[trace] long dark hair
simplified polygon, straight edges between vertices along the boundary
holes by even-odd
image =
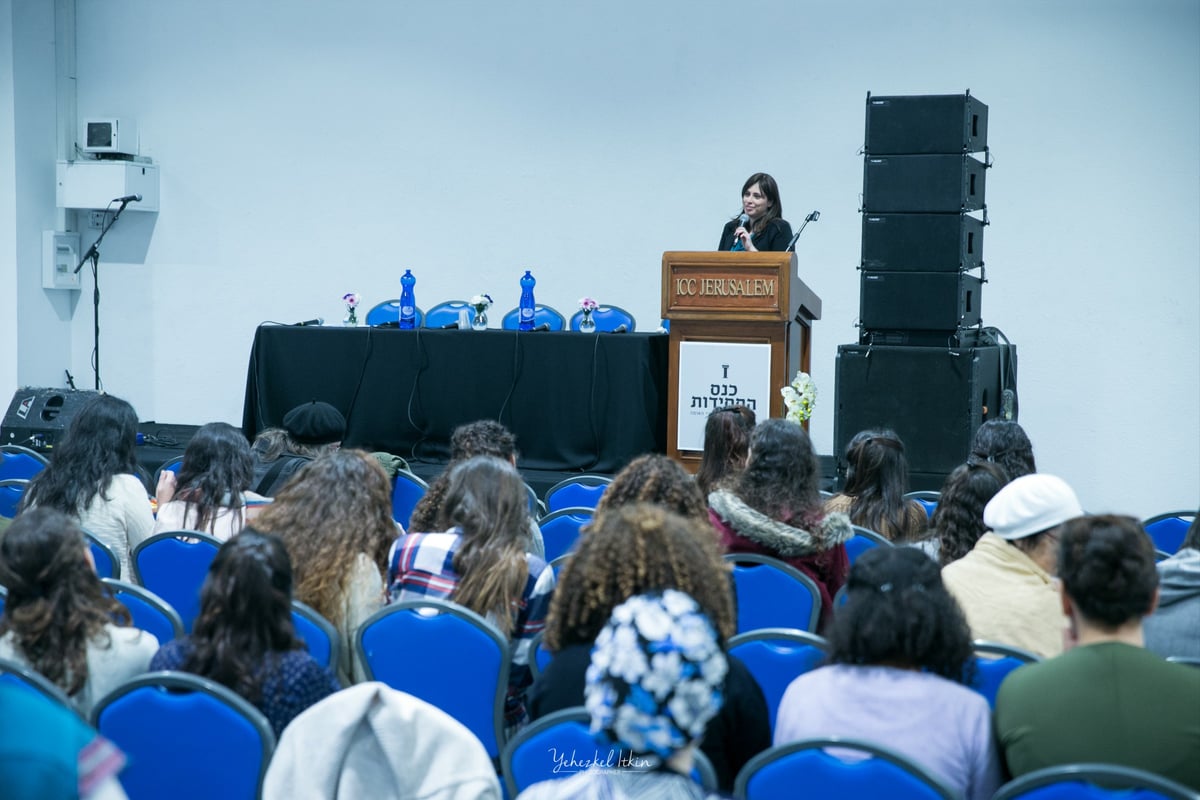
[[[0,582],[8,591],[4,614],[0,616],[0,636],[12,631],[19,649],[32,668],[72,695],[81,691],[88,679],[87,644],[96,637],[108,638],[105,628],[106,623],[129,624],[129,614],[123,606],[104,592],[103,586],[87,559],[87,544],[81,529],[69,516],[55,509],[40,506],[19,514],[0,541]]]
[[[742,188],[743,195],[753,186],[757,183],[765,198],[772,204],[769,209],[759,217],[753,226],[751,232],[753,234],[761,233],[771,221],[782,217],[782,207],[778,185],[774,178],[766,173],[759,172],[752,175],[747,179]]]
[[[292,565],[285,546],[277,536],[246,530],[224,543],[213,560],[200,593],[200,610],[190,638],[192,647],[180,669],[209,678],[229,688],[253,703],[260,699],[264,662],[282,653],[304,647],[295,634],[291,614],[292,586]]]
[[[444,470],[433,481],[415,507],[410,519],[409,528],[410,532],[425,532],[434,530],[449,482],[449,476],[454,466],[474,456],[489,455],[514,463],[517,457],[516,436],[502,424],[493,420],[480,420],[462,425],[455,429],[451,437],[450,459]]]
[[[1036,473],[1036,464],[1031,443],[1026,433],[1017,422],[1006,420],[989,420],[981,425],[975,432],[967,463],[993,462],[998,464],[1004,469],[1010,481],[1025,475]]]
[[[702,456],[695,478],[705,498],[726,477],[735,474],[744,467],[748,451],[750,434],[756,423],[755,411],[744,405],[731,405],[711,411],[706,421]]]
[[[947,476],[930,523],[931,535],[939,540],[939,562],[943,566],[965,556],[987,529],[983,521],[983,510],[987,503],[1008,481],[1007,473],[997,464],[985,461],[979,463],[960,465]]]
[[[732,492],[749,506],[775,520],[812,531],[824,517],[818,486],[820,475],[819,461],[810,439],[801,426],[783,419],[769,419],[760,423],[751,434],[749,457],[745,468],[732,485]]]
[[[861,666],[884,665],[923,670],[957,682],[969,683],[973,676],[973,655],[970,629],[960,608],[943,584],[937,564],[919,549],[908,547],[877,547],[864,552],[851,567],[847,583],[847,602],[836,611],[829,634],[830,662]]]
[[[903,443],[897,434],[890,430],[866,430],[858,433],[851,440],[846,448],[847,476],[843,493],[852,498],[849,515],[853,523],[878,532],[893,540],[903,539],[908,528],[906,515],[908,503],[903,496],[908,490],[908,466]]]
[[[22,508],[36,506],[54,508],[74,516],[81,514],[97,495],[107,500],[106,492],[114,476],[122,473],[137,474],[135,451],[138,419],[133,407],[127,401],[108,395],[99,395],[86,403],[70,423],[63,438],[55,449],[51,464],[32,480],[23,498]]]
[[[214,422],[202,426],[187,445],[178,475],[175,498],[185,502],[184,517],[194,508],[196,513],[195,530],[213,530],[216,518],[222,507],[231,507],[240,518],[243,504],[242,493],[248,489],[253,479],[254,458],[248,441],[240,430],[224,422]]]
[[[511,464],[493,456],[477,456],[460,463],[452,469],[439,517],[441,528],[459,527],[463,538],[452,565],[460,578],[451,600],[492,619],[505,634],[510,634],[514,621],[514,611],[521,598],[529,574],[524,545],[528,532],[528,498],[524,483]]]

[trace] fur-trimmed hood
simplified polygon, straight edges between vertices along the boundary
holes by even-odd
[[[832,513],[825,516],[817,531],[813,532],[777,521],[752,508],[730,492],[719,490],[709,494],[709,505],[713,512],[739,535],[777,553],[784,558],[794,558],[807,556],[824,551],[848,541],[854,534],[849,518],[843,513]]]

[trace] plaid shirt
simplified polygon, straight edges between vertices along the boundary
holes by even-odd
[[[389,566],[387,580],[391,603],[428,597],[451,600],[461,577],[452,566],[463,536],[455,530],[442,533],[414,533],[400,537],[392,546],[388,560]],[[525,706],[525,691],[532,682],[532,673],[529,666],[530,640],[543,630],[555,582],[553,571],[545,561],[527,552],[528,576],[514,616],[509,681],[505,712],[507,725],[518,725],[527,721]]]

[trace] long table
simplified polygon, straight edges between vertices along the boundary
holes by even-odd
[[[283,416],[294,406],[314,399],[329,402],[346,414],[348,428],[344,445],[391,452],[411,460],[446,461],[450,435],[459,424],[482,419],[498,419],[516,434],[522,469],[615,472],[637,454],[665,451],[668,360],[668,338],[665,334],[485,331],[425,329],[407,330],[361,327],[304,327],[263,325],[257,329],[249,362],[243,418],[245,433],[252,438],[264,428],[281,425]]]

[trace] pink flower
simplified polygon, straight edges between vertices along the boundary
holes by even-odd
[[[598,302],[589,297],[584,297],[579,300],[579,308],[584,311],[594,311],[598,306]]]
[[[344,294],[343,299],[348,309],[352,309],[356,308],[359,302],[359,298],[357,294],[353,292]]]

